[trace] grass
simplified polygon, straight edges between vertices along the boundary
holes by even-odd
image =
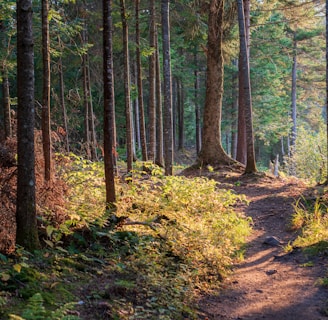
[[[306,201],[306,199],[301,199],[294,205],[295,212],[292,217],[291,222],[291,229],[300,231],[300,233],[293,243],[293,247],[302,247],[308,253],[318,255],[316,254],[328,253],[328,222],[327,207],[325,203],[321,202],[319,198],[314,202],[315,203]]]
[[[216,182],[203,178],[165,177],[161,169],[149,164],[146,172],[141,171],[145,164],[137,163],[130,182],[117,180],[117,203],[116,220],[122,224],[113,224],[113,212],[104,211],[104,179],[102,163],[91,163],[72,155],[62,161],[59,173],[69,186],[66,210],[67,219],[58,226],[42,216],[42,233],[44,248],[32,254],[19,247],[13,256],[0,255],[0,319],[186,319],[197,319],[197,309],[194,303],[199,292],[214,290],[228,273],[232,262],[242,258],[245,238],[250,232],[250,221],[233,210],[235,203],[246,200],[229,190],[220,189]]]

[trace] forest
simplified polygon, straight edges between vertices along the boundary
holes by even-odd
[[[327,103],[328,99],[327,2],[320,0],[108,0],[98,1],[82,0],[0,0],[0,222],[0,319],[7,319],[253,319],[325,319],[328,315],[327,273],[328,227],[327,213],[328,193]]]

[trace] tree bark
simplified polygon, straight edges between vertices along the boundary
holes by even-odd
[[[133,154],[133,149],[132,126],[132,114],[131,109],[130,86],[130,78],[129,55],[128,32],[127,16],[126,11],[125,0],[120,0],[121,6],[121,15],[123,31],[123,51],[124,61],[124,81],[125,103],[126,129],[126,138],[127,160],[127,172],[132,172]]]
[[[170,31],[169,12],[169,8],[170,0],[161,0],[162,33],[163,41],[163,69],[164,85],[163,89],[164,99],[164,119],[163,117],[164,125],[163,123],[164,146],[165,175],[173,175],[173,157],[174,153],[173,144],[173,133],[172,110],[172,89],[171,66],[170,43]]]
[[[103,70],[104,86],[104,123],[103,128],[104,132],[104,156],[105,174],[106,196],[106,207],[108,208],[113,206],[116,201],[115,186],[115,162],[114,158],[116,133],[115,135],[115,116],[114,93],[114,80],[112,44],[112,0],[103,0],[103,62],[104,66]]]
[[[155,0],[150,0],[150,40],[149,44],[152,51],[152,53],[149,58],[149,127],[148,159],[152,161],[156,160],[155,159],[156,145],[156,37]]]
[[[183,85],[181,79],[177,78],[177,106],[178,126],[178,150],[183,150],[184,148],[184,90]]]
[[[199,80],[199,71],[197,70],[198,66],[198,63],[197,54],[195,54],[195,62],[196,68],[194,72],[195,81],[194,84],[195,94],[194,92],[195,106],[195,125],[196,129],[195,131],[196,151],[197,155],[199,154],[201,147],[201,126],[200,122],[201,120],[200,105],[198,101],[199,99],[199,91],[200,87]]]
[[[292,125],[292,129],[291,136],[290,145],[292,149],[295,148],[297,133],[297,103],[296,105],[297,97],[296,99],[297,93],[297,46],[296,33],[295,31],[294,38],[293,58],[292,75],[292,79],[291,100],[291,107]],[[293,153],[293,149],[292,152],[290,153]]]
[[[243,65],[242,67],[242,62],[243,58],[240,51],[239,55],[239,59],[238,63],[239,69],[239,85],[238,108],[238,121],[237,144],[237,148],[236,157],[237,161],[242,162],[240,163],[246,164],[247,160],[247,147],[246,134],[245,105],[246,102],[244,98],[246,94],[243,92],[245,84],[246,79],[245,79],[242,71]],[[250,53],[250,0],[243,0],[243,8],[245,28],[245,35],[247,50],[248,58]],[[249,64],[249,58],[248,61]]]
[[[38,235],[36,215],[35,190],[34,128],[35,119],[34,94],[34,44],[32,26],[32,0],[17,0],[17,88],[18,106],[17,110],[18,118],[17,138],[18,142],[17,149],[18,162],[16,219],[17,225],[16,242],[28,250],[34,250],[40,247]]]
[[[156,158],[155,163],[160,166],[164,168],[163,146],[163,119],[162,100],[161,83],[160,60],[158,41],[158,36],[157,27],[156,30]]]
[[[45,168],[44,177],[46,181],[50,181],[52,174],[52,163],[51,140],[51,133],[50,110],[50,50],[49,27],[48,17],[49,13],[49,4],[48,0],[42,0],[42,48],[43,70],[43,87],[42,110],[42,130],[43,146],[44,164]]]
[[[243,75],[243,90],[245,106],[245,119],[246,135],[247,155],[245,173],[253,173],[257,172],[255,159],[254,142],[253,130],[252,115],[251,85],[250,82],[250,75],[247,44],[245,23],[243,3],[243,0],[237,0],[238,8],[238,15],[240,38],[240,48],[242,60],[241,63],[242,68],[241,71]]]
[[[83,80],[83,94],[84,116],[84,136],[86,152],[86,156],[88,160],[91,160],[91,151],[90,128],[89,126],[90,122],[89,117],[90,119],[89,109],[88,96],[89,98],[88,89],[88,84],[87,57],[87,53],[84,53],[82,57]],[[85,22],[84,28],[82,32],[82,42],[84,46],[87,44],[87,35],[86,24]]]
[[[232,106],[231,117],[232,121],[231,126],[231,155],[233,159],[237,159],[237,142],[238,136],[238,115],[237,117],[238,111],[238,73],[236,72],[237,73],[233,73],[232,80]],[[234,65],[238,65],[235,59],[233,62]]]
[[[143,96],[142,70],[141,62],[140,43],[140,33],[139,18],[140,4],[140,0],[136,0],[135,4],[136,24],[136,56],[137,70],[136,74],[137,78],[138,96],[138,111],[139,119],[140,137],[142,156],[142,161],[148,161],[147,148],[146,134],[145,123],[145,116]]]
[[[196,165],[202,166],[211,165],[216,166],[222,164],[227,166],[236,162],[226,154],[222,146],[221,139],[221,123],[222,107],[223,85],[223,73],[224,75],[222,46],[223,34],[223,29],[224,0],[211,0],[209,7],[208,28],[207,61],[207,71],[206,94],[203,119],[203,125],[202,146]]]

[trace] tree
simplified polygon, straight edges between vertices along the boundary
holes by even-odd
[[[237,147],[236,160],[246,165],[247,159],[246,122],[245,117],[245,110],[246,108],[245,103],[244,82],[248,80],[244,78],[244,72],[242,72],[243,67],[242,64],[243,59],[241,50],[240,49],[239,58],[239,74],[238,72],[239,80],[239,85],[238,108],[238,122],[237,143]],[[243,0],[244,26],[245,24],[245,38],[247,49],[248,57],[250,52],[249,47],[250,49],[250,0]],[[249,58],[248,61],[249,64]]]
[[[155,0],[150,0],[150,39],[149,43],[151,51],[151,54],[149,58],[149,122],[149,133],[148,154],[148,158],[153,161],[155,160],[156,148],[156,23]]]
[[[139,20],[140,4],[140,0],[136,0],[135,4],[136,26],[135,30],[136,34],[136,53],[137,75],[138,98],[139,114],[140,137],[141,142],[142,160],[146,162],[148,158],[147,151],[146,135],[145,124],[145,116],[143,96],[142,70],[141,62],[140,39],[140,29]]]
[[[222,164],[227,166],[236,162],[226,154],[222,146],[221,139],[221,122],[222,106],[223,84],[223,77],[224,73],[223,64],[223,48],[222,48],[224,28],[224,20],[225,0],[211,0],[209,5],[208,24],[207,63],[207,69],[206,73],[207,77],[206,86],[206,94],[203,119],[203,124],[202,147],[198,156],[197,165],[209,165],[216,166]]]
[[[121,14],[123,37],[122,36],[123,45],[124,67],[124,82],[125,104],[126,130],[127,167],[127,171],[130,172],[132,171],[133,155],[133,149],[132,126],[132,115],[131,108],[130,85],[130,69],[129,48],[127,16],[125,0],[121,0]]]
[[[38,249],[40,245],[38,235],[36,215],[35,190],[34,147],[34,118],[35,114],[34,101],[34,44],[32,26],[32,0],[17,0],[17,85],[18,107],[17,111],[18,117],[17,137],[18,143],[17,149],[18,163],[17,186],[17,198],[16,219],[17,223],[16,242],[28,250]]]
[[[243,98],[245,105],[244,115],[245,115],[246,138],[247,154],[245,173],[253,173],[257,171],[256,167],[254,147],[253,125],[252,116],[251,86],[250,83],[250,71],[248,58],[247,39],[244,14],[243,0],[237,0],[238,8],[238,16],[240,35],[240,55],[242,59],[241,62],[241,69],[243,81],[242,83],[243,87]]]
[[[103,71],[104,93],[104,123],[103,127],[104,143],[104,155],[105,173],[106,195],[106,207],[108,208],[114,204],[116,200],[115,187],[115,170],[114,166],[115,138],[115,116],[114,93],[114,78],[112,44],[112,0],[103,0]]]
[[[160,62],[160,58],[158,40],[158,32],[156,27],[156,154],[155,163],[160,166],[162,167],[164,166],[163,149],[163,119],[162,100],[161,83]]]
[[[42,0],[42,47],[43,69],[43,86],[42,109],[42,130],[43,146],[44,164],[45,168],[44,177],[46,181],[50,181],[52,173],[52,163],[51,140],[50,111],[50,88],[51,84],[50,71],[50,50],[49,27],[49,4],[48,0]]]
[[[172,89],[171,66],[170,43],[170,29],[169,12],[169,8],[170,0],[161,0],[162,33],[163,57],[163,70],[164,84],[163,88],[164,102],[164,115],[163,119],[164,125],[163,124],[164,142],[164,153],[165,171],[165,175],[173,175],[173,131],[172,108]]]

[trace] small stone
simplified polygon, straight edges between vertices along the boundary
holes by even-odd
[[[263,244],[266,244],[272,246],[278,246],[282,245],[282,243],[277,237],[273,236],[267,236],[263,242]]]
[[[272,275],[278,272],[276,271],[278,270],[272,269],[274,270],[270,270],[266,271],[267,276],[268,275]]]

